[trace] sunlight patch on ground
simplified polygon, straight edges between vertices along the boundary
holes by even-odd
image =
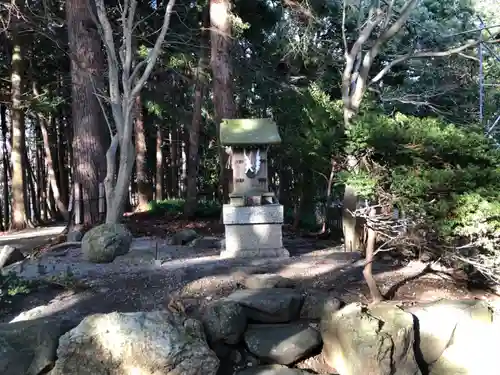
[[[2,235],[0,237],[0,246],[4,242],[20,239],[24,239],[28,238],[32,239],[37,237],[48,236],[55,236],[60,234],[64,230],[66,226],[52,226],[54,227],[39,228],[31,229],[24,231],[10,234]]]
[[[46,304],[38,306],[29,310],[21,312],[21,313],[10,321],[10,323],[32,320],[49,317],[53,315],[62,311],[69,310],[85,300],[93,296],[89,293],[83,293],[77,294],[71,293],[66,296],[63,295],[67,293],[63,293],[55,297]]]

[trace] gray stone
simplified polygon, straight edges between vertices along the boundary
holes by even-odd
[[[216,375],[220,361],[206,343],[201,322],[167,311],[148,312],[98,314],[86,317],[78,326],[61,337],[57,351],[57,361],[50,375],[97,375],[101,374],[114,375],[132,374],[151,375],[167,374],[172,375]]]
[[[244,335],[245,342],[249,350],[258,357],[266,361],[286,365],[290,364],[304,358],[313,352],[321,346],[321,337],[319,332],[304,323],[289,323],[291,324],[265,325],[253,325],[248,328]]]
[[[170,245],[179,246],[186,245],[188,244],[194,240],[199,237],[199,236],[195,230],[191,229],[183,229],[172,236],[169,242]]]
[[[222,299],[211,303],[207,306],[202,319],[207,337],[210,343],[221,342],[228,344],[237,344],[240,340],[247,325],[247,318],[242,307],[239,303],[229,300]]]
[[[0,373],[3,375],[37,375],[52,366],[56,359],[56,353],[59,337],[73,327],[66,321],[57,320],[56,319],[40,319],[0,324]]]
[[[300,316],[303,319],[320,320],[326,308],[331,314],[339,310],[341,306],[341,301],[325,292],[314,290],[312,291],[308,291],[305,297],[304,302],[301,309]]]
[[[326,362],[321,352],[320,354],[307,358],[294,364],[295,367],[303,370],[308,371],[308,375],[310,373],[322,375],[330,375],[337,374],[336,370],[330,367]]]
[[[222,247],[222,240],[216,237],[198,237],[200,238],[196,238],[192,241],[191,241],[189,245],[197,249],[219,249],[219,251]]]
[[[248,368],[237,373],[237,375],[307,375],[308,373],[299,369],[289,368],[285,366],[279,365],[265,365],[256,367]]]
[[[300,309],[303,298],[299,292],[293,289],[279,288],[266,289],[254,289],[238,290],[232,293],[227,299],[237,302],[243,306],[246,316],[251,320],[263,323],[285,323],[298,318],[300,313]]]
[[[283,206],[276,204],[236,207],[230,204],[225,204],[223,207],[223,220],[225,227],[225,246],[221,254],[221,258],[252,258],[271,257],[275,258],[290,257],[289,253],[283,246],[282,232],[283,216]]]
[[[124,255],[129,252],[133,237],[124,224],[102,224],[91,229],[83,236],[81,248],[84,259],[93,263],[110,263],[118,256]]]
[[[67,235],[67,241],[70,242],[79,242],[82,240],[83,236],[82,232],[78,230],[71,230],[73,231],[69,231]]]
[[[414,306],[404,309],[413,314],[418,320],[418,326],[420,341],[419,345],[422,356],[426,363],[430,364],[434,362],[442,355],[446,348],[450,344],[459,337],[464,327],[466,328],[479,322],[492,323],[492,312],[484,302],[471,300],[469,301],[454,301],[440,300],[438,301]],[[467,335],[463,335],[465,340],[468,341]]]
[[[274,288],[292,288],[296,285],[295,281],[281,276],[280,275],[267,273],[268,274],[259,274],[251,275],[247,277],[243,280],[243,284],[246,288],[251,289]]]
[[[422,358],[429,366],[431,375],[471,375],[475,374],[488,375],[495,375],[498,371],[497,354],[500,343],[500,325],[493,320],[493,312],[489,305],[483,301],[473,300],[452,301],[448,300],[440,300],[434,302],[413,306],[405,310],[410,312],[416,317],[420,335],[418,350]]]
[[[412,315],[393,305],[386,303],[381,303],[369,308],[360,304],[355,303],[346,306],[335,313],[324,314],[321,323],[321,334],[323,341],[323,356],[327,364],[343,375],[357,375],[361,374],[382,375],[422,375],[414,353],[415,338],[414,327],[414,319]]]
[[[25,258],[24,254],[18,249],[10,245],[5,245],[1,247],[0,248],[0,269],[14,263],[24,260]]]

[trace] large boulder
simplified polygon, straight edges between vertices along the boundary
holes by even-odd
[[[133,237],[129,230],[123,224],[103,224],[93,228],[86,233],[83,237],[81,246],[83,257],[90,262],[95,263],[111,263],[117,256],[124,255],[129,252]]]
[[[493,322],[493,312],[485,302],[474,300],[451,301],[447,300],[438,301],[419,305],[406,309],[418,319],[419,341],[417,350],[429,367],[431,375],[472,375],[479,374],[483,375],[494,374],[498,372],[497,353],[500,342],[500,325]]]
[[[418,320],[419,342],[419,350],[424,361],[429,365],[439,359],[447,347],[455,341],[467,340],[469,335],[474,335],[474,330],[482,325],[482,323],[491,324],[493,320],[492,312],[484,302],[472,300],[466,301],[456,301],[441,300],[413,306],[406,309],[405,310],[413,314]]]
[[[57,353],[58,359],[50,375],[117,375],[130,374],[153,375],[216,375],[219,365],[219,361],[215,354],[207,345],[201,322],[179,314],[175,314],[168,311],[98,314],[87,317],[76,327],[60,338]]]
[[[0,374],[5,375],[37,375],[51,368],[56,359],[56,353],[59,337],[73,327],[70,322],[57,319],[48,319],[48,318],[0,324]]]
[[[357,375],[361,374],[380,375],[422,375],[414,354],[415,337],[413,316],[394,305],[382,303],[369,308],[360,304],[351,304],[336,312],[325,311],[321,321],[321,331],[323,342],[323,355],[327,364],[335,369],[342,375]]]

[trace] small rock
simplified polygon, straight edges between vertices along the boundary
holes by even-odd
[[[289,323],[291,324],[261,325],[250,326],[244,335],[245,342],[249,350],[258,357],[271,362],[286,365],[290,364],[307,356],[320,347],[322,342],[319,332],[303,323]]]
[[[196,238],[189,243],[189,246],[193,247],[197,249],[218,249],[220,250],[222,248],[220,239],[215,237],[199,237],[201,238]]]
[[[220,361],[206,343],[201,322],[187,317],[181,314],[174,314],[167,311],[153,311],[148,312],[97,314],[86,317],[78,326],[61,337],[57,351],[57,361],[50,375],[68,375],[101,374],[113,375],[132,374],[150,375],[165,374],[200,375],[216,375]]]
[[[245,331],[247,324],[247,319],[243,307],[236,302],[229,300],[222,299],[211,303],[207,306],[202,320],[209,343],[222,342],[229,344],[237,344]]]
[[[133,237],[127,228],[121,224],[103,224],[95,227],[90,230],[83,236],[81,250],[84,258],[90,262],[95,263],[110,263],[118,256],[124,255],[129,252]]]
[[[301,310],[300,314],[300,318],[316,320],[321,319],[321,317],[326,309],[329,313],[333,313],[339,310],[341,306],[341,301],[325,292],[319,291],[311,291],[306,294]]]
[[[274,288],[292,288],[296,285],[294,281],[276,274],[255,274],[248,277],[244,279],[243,284],[246,288],[251,289]]]
[[[18,249],[12,246],[8,245],[4,245],[4,246],[0,248],[0,269],[11,264],[24,260],[25,258],[24,254]]]
[[[299,292],[293,289],[281,288],[275,288],[269,289],[254,289],[238,290],[232,293],[227,299],[237,302],[243,306],[246,316],[251,320],[262,323],[285,323],[298,318],[299,316],[303,298]]]
[[[264,366],[260,366],[246,369],[237,373],[237,375],[307,375],[308,373],[299,369],[287,368],[289,367],[278,365],[266,365]]]
[[[303,360],[295,364],[295,367],[307,371],[311,372],[315,374],[324,375],[329,375],[336,374],[336,370],[330,367],[326,362],[321,352],[320,354],[314,356]]]
[[[81,241],[83,237],[83,233],[81,231],[77,230],[73,230],[68,232],[66,240],[69,242],[79,242]]]
[[[174,234],[169,241],[170,245],[178,246],[181,245],[186,245],[188,244],[194,240],[199,237],[196,231],[192,229],[184,229]]]

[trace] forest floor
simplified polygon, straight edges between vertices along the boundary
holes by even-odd
[[[284,244],[291,254],[290,259],[272,260],[222,260],[218,258],[219,250],[198,249],[187,246],[167,246],[167,237],[181,229],[192,228],[202,235],[223,236],[223,226],[217,221],[186,221],[176,217],[155,216],[144,214],[134,214],[127,218],[126,223],[133,233],[135,238],[130,254],[107,265],[95,265],[83,262],[78,248],[71,248],[62,253],[42,255],[45,280],[50,280],[25,295],[16,296],[9,305],[0,306],[0,322],[54,315],[67,319],[78,320],[89,314],[116,311],[146,311],[166,307],[173,292],[181,298],[186,306],[196,311],[210,301],[229,294],[240,286],[241,274],[274,273],[295,280],[299,288],[325,290],[347,303],[356,301],[369,302],[369,294],[362,275],[363,262],[357,254],[344,252],[341,244],[331,240],[320,240],[295,234],[284,228]],[[409,304],[444,299],[497,299],[491,291],[471,290],[464,279],[455,277],[452,271],[443,269],[423,272],[427,265],[419,261],[408,261],[384,255],[374,265],[374,275],[382,291],[394,300]],[[47,241],[47,233],[42,230],[39,236],[31,232],[31,246],[39,246]],[[151,260],[151,250],[158,245],[162,261],[160,265]],[[15,235],[10,235],[9,242],[15,245],[16,241]],[[60,270],[70,270],[71,275],[61,275]]]

